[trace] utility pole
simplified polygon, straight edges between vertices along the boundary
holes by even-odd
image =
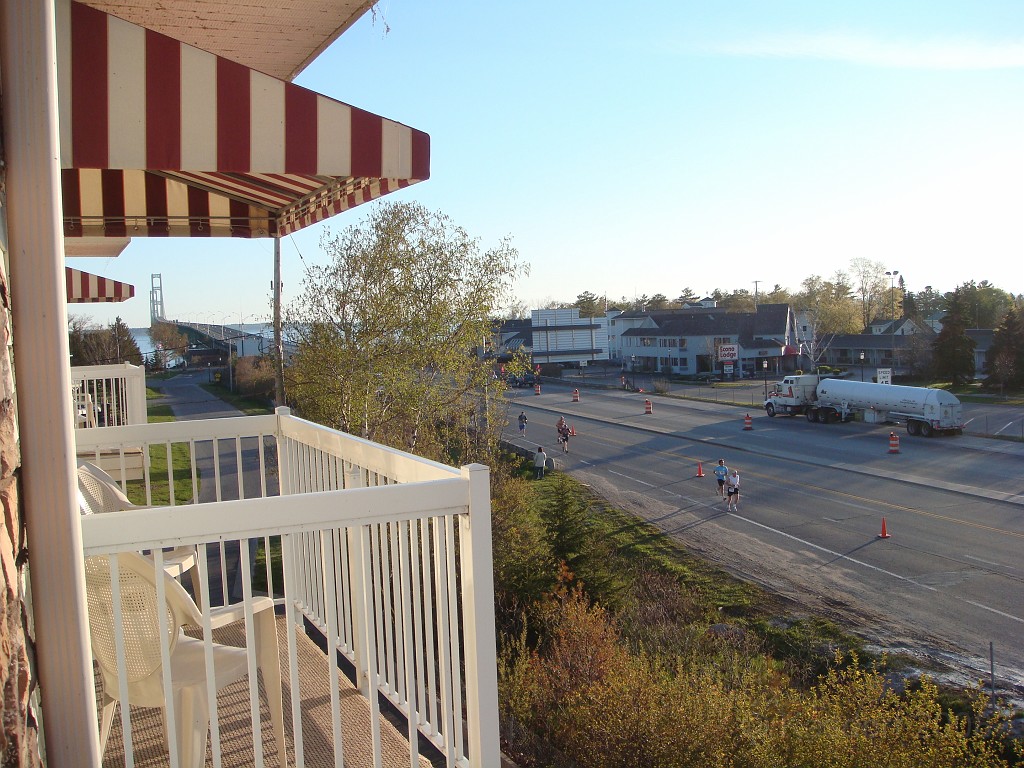
[[[755,287],[754,301],[755,305],[755,311],[757,310],[758,304],[758,287],[760,282],[763,282],[759,280],[754,280],[753,283]]]
[[[284,374],[283,370],[284,358],[282,332],[281,303],[281,267],[280,236],[274,236],[274,273],[273,296],[273,317],[275,357],[275,405],[281,407],[285,405]]]

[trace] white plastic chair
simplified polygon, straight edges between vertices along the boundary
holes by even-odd
[[[203,641],[186,636],[180,627],[204,625],[201,612],[179,583],[164,572],[162,576],[169,636],[161,640],[154,562],[136,553],[117,554],[123,640],[129,704],[141,707],[166,707],[161,652],[161,643],[168,643],[176,730],[173,736],[164,727],[168,743],[174,737],[182,768],[204,766],[210,715],[206,687],[207,674]],[[99,666],[102,689],[102,707],[100,733],[101,754],[106,745],[118,700],[119,682],[111,566],[108,556],[91,556],[85,562],[92,653]],[[254,643],[258,667],[262,675],[281,766],[286,765],[280,662],[272,598],[259,596],[252,601],[255,631]],[[247,675],[247,650],[213,642],[212,648],[217,691]],[[221,628],[244,618],[244,603],[211,609],[211,629]]]
[[[77,473],[81,512],[86,513],[107,513],[146,508],[131,502],[114,479],[98,466],[88,462],[81,462],[78,467]],[[188,572],[196,600],[201,601],[201,584],[198,568],[198,556],[195,546],[183,546],[164,553],[165,571],[178,578]]]

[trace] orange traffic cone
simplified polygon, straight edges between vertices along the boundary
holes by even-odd
[[[882,519],[881,532],[878,536],[878,538],[888,538],[891,536],[887,533],[886,520],[884,517]]]
[[[698,465],[696,477],[701,478],[706,476],[703,472],[702,468],[702,464],[699,460]]]
[[[577,434],[574,427],[570,425],[570,429],[569,432],[570,436],[576,436]]]

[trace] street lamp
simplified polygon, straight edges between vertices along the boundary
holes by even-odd
[[[861,374],[861,381],[864,382],[864,370],[865,352],[862,350],[859,355],[860,360]]]
[[[764,385],[765,401],[768,397],[767,380],[768,359],[764,359],[762,364],[764,379]]]
[[[895,379],[895,333],[896,325],[894,293],[895,280],[899,274],[898,270],[885,271],[886,276],[890,277],[891,285],[891,314],[892,318],[891,333],[891,354],[892,378]]]

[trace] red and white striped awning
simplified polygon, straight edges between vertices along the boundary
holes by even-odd
[[[429,177],[429,136],[425,133],[280,80],[76,2],[58,5],[58,62],[64,228],[66,237],[207,236],[259,237],[282,236]]]
[[[69,267],[65,268],[67,303],[121,302],[134,297],[135,290],[132,285],[88,273]]]

